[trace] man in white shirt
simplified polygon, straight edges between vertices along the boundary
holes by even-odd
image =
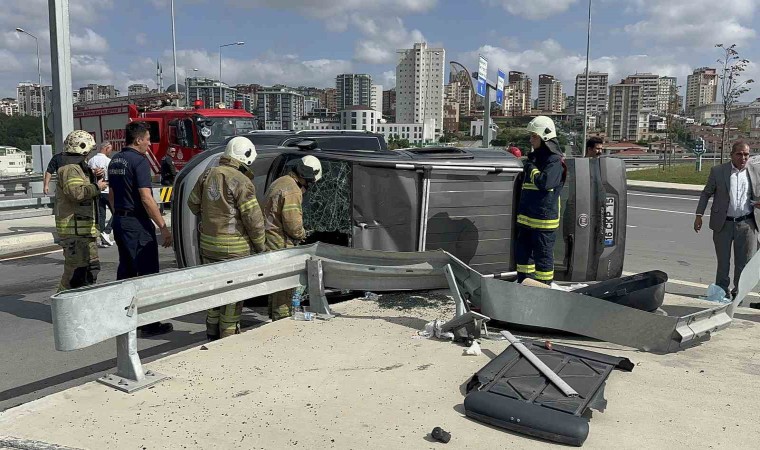
[[[102,248],[111,246],[115,243],[109,236],[112,230],[113,211],[111,211],[111,218],[106,224],[106,209],[111,210],[109,200],[109,187],[102,191],[98,200],[98,227],[101,237],[98,245]],[[113,147],[110,142],[105,141],[101,144],[99,152],[88,161],[88,164],[91,169],[102,169],[107,183],[108,179],[108,168]]]
[[[717,263],[716,284],[735,297],[741,272],[749,260],[756,253],[758,245],[757,234],[760,221],[760,166],[748,163],[750,152],[749,146],[744,141],[738,141],[732,146],[731,161],[712,168],[706,185],[702,193],[697,208],[694,229],[698,233],[702,226],[702,218],[710,198],[713,197],[709,226],[713,233],[713,240],[716,251]],[[733,289],[729,291],[730,258],[733,246],[734,266]]]

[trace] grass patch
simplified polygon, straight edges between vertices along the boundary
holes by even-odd
[[[703,162],[702,171],[697,173],[694,163],[680,164],[667,167],[663,170],[663,168],[651,168],[632,171],[626,173],[627,180],[636,180],[701,185],[705,185],[707,181],[712,164]]]

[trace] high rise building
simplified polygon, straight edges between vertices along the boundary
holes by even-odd
[[[644,86],[637,84],[622,83],[611,85],[609,92],[609,103],[607,127],[607,133],[609,140],[616,142],[625,141],[638,141],[641,135],[639,126],[640,122],[640,116],[649,115],[642,111],[643,94]]]
[[[78,101],[81,102],[96,100],[100,100],[112,98],[120,96],[120,92],[112,85],[108,85],[88,84],[87,86],[79,89]]]
[[[304,96],[291,89],[285,88],[271,88],[259,90],[258,95],[256,117],[259,123],[259,129],[272,130],[289,130],[294,129],[296,122],[304,116]]]
[[[138,95],[147,94],[151,91],[150,90],[148,86],[144,84],[133,84],[128,86],[128,96],[133,96]]]
[[[336,77],[336,87],[337,95],[336,99],[338,111],[343,110],[350,106],[364,106],[369,107],[371,102],[371,88],[372,84],[370,75],[364,74],[341,74]]]
[[[518,117],[531,114],[532,110],[532,103],[531,99],[532,93],[532,80],[525,73],[517,71],[510,71],[508,75],[508,83],[505,87],[504,100],[503,109],[504,107],[504,115],[512,117]]]
[[[17,87],[17,94],[18,114],[39,117],[43,108],[43,102],[50,94],[52,87],[50,86],[45,86],[41,88],[39,84],[28,82],[20,82]]]
[[[0,114],[3,114],[7,116],[14,116],[19,114],[19,104],[16,98],[3,98],[0,102]]]
[[[562,93],[562,83],[552,75],[544,74],[539,74],[538,109],[546,112],[557,113],[561,113],[564,108]]]
[[[196,100],[202,100],[205,107],[212,108],[221,103],[230,109],[233,105],[237,95],[237,91],[226,84],[215,79],[195,77],[186,79],[185,88],[185,96],[188,105],[193,105]]]
[[[681,111],[676,107],[678,94],[677,89],[677,81],[676,77],[670,77],[664,76],[659,78],[659,84],[657,106],[657,112],[661,114],[674,113],[678,113]]]
[[[382,105],[382,115],[391,118],[391,120],[395,120],[396,112],[396,89],[392,88],[383,92]]]
[[[337,112],[337,90],[333,88],[329,88],[321,91],[317,95],[320,101],[320,107],[325,109],[329,112]]]
[[[397,96],[396,123],[422,123],[429,119],[434,119],[436,136],[440,134],[443,128],[443,103],[445,50],[441,48],[428,48],[426,43],[415,43],[412,49],[398,49],[399,60],[396,70]]]
[[[608,106],[608,73],[596,72],[590,72],[588,79],[588,112],[589,116],[594,116],[606,110]],[[585,73],[576,75],[575,92],[574,100],[575,106],[574,111],[576,115],[584,115],[586,104],[586,78]]]
[[[382,112],[383,89],[383,85],[378,85],[372,84],[370,92],[370,108],[375,111]]]
[[[716,102],[717,94],[718,76],[715,68],[702,67],[694,70],[692,75],[689,75],[687,79],[686,105],[686,116],[693,116],[695,107]]]
[[[659,75],[648,73],[637,73],[629,76],[622,82],[626,84],[637,84],[642,86],[642,111],[654,113],[657,112],[659,100],[660,79]]]
[[[258,91],[263,87],[258,84],[239,84],[234,87],[238,94],[249,95],[250,97],[252,111],[255,111],[257,107]]]

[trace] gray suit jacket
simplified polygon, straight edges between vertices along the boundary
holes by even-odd
[[[718,231],[722,228],[725,222],[730,202],[730,177],[733,163],[729,162],[713,167],[710,172],[707,183],[703,190],[697,207],[696,214],[703,215],[707,206],[710,197],[714,197],[711,208],[709,226],[711,230]],[[760,165],[747,163],[747,167],[749,175],[751,192],[749,194],[751,200],[760,200]],[[760,225],[760,209],[753,208],[756,230],[759,223]]]

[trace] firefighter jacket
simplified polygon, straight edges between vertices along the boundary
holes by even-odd
[[[92,238],[98,236],[97,224],[96,200],[100,194],[100,189],[95,183],[94,177],[90,169],[84,163],[84,156],[65,154],[61,166],[57,172],[56,227],[60,239],[83,237]]]
[[[200,232],[200,243],[201,255],[211,259],[222,260],[246,256],[264,251],[265,247],[264,221],[251,179],[241,171],[239,162],[224,156],[220,158],[219,166],[207,170],[195,185],[188,199],[188,206],[192,213],[200,216],[201,225]]]
[[[562,153],[556,139],[552,139],[543,143],[541,147],[529,154],[528,159],[524,164],[524,176],[518,210],[517,223],[530,228],[540,230],[553,230],[559,228],[560,218],[560,195],[565,179],[565,171]]]
[[[293,247],[306,238],[306,233],[303,226],[302,209],[302,191],[292,173],[276,179],[268,189],[265,196],[264,215],[266,223],[266,246],[268,250],[274,250]]]

